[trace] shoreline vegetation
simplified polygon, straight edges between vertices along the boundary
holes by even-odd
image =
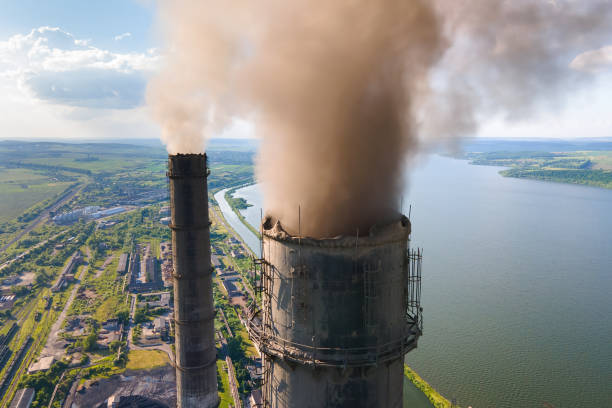
[[[470,164],[477,165],[508,167],[498,173],[505,177],[521,178],[584,185],[608,189],[612,189],[612,150],[596,151],[547,152],[543,151],[510,151],[472,152],[465,154],[464,158],[469,160]]]
[[[435,408],[451,408],[451,402],[445,398],[428,383],[423,379],[411,368],[408,365],[404,364],[404,376],[427,397]],[[253,185],[253,183],[248,183],[238,186],[232,187],[225,192],[224,197],[232,210],[238,217],[241,222],[252,232],[259,238],[260,236],[259,232],[250,224],[240,212],[241,209],[245,209],[251,207],[252,205],[242,198],[236,198],[232,195],[239,189]],[[240,238],[239,234],[235,231],[232,231]],[[219,213],[223,216],[222,211],[218,209]]]
[[[411,368],[406,364],[404,364],[404,376],[426,395],[429,400],[435,408],[449,408],[453,407],[450,401],[444,397],[437,391],[428,383],[423,379]],[[460,408],[456,405],[454,405],[455,408]]]

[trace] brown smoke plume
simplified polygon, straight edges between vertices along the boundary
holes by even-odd
[[[342,234],[365,234],[370,226],[397,216],[405,160],[421,142],[472,134],[481,120],[498,114],[515,121],[548,104],[553,107],[584,78],[568,66],[579,53],[605,45],[612,8],[610,1],[480,0],[261,0],[256,2],[243,0],[176,0],[159,4],[161,28],[168,43],[166,67],[150,85],[147,98],[163,128],[164,137],[170,152],[197,152],[203,150],[205,136],[235,116],[252,116],[262,141],[257,174],[264,188],[267,212],[282,222],[287,231],[320,238]]]

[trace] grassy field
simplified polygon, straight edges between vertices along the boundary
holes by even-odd
[[[0,195],[2,198],[0,201],[0,222],[8,221],[15,218],[21,214],[27,209],[44,200],[59,194],[68,188],[72,183],[68,181],[58,181],[38,171],[29,169],[0,167]]]
[[[121,292],[123,281],[117,279],[117,274],[116,269],[120,252],[116,252],[113,260],[97,278],[96,273],[103,264],[106,257],[113,253],[109,252],[90,265],[79,292],[82,296],[77,297],[72,304],[69,310],[69,315],[79,315],[88,314],[92,315],[95,320],[102,322],[115,316],[119,310],[126,310],[125,295]]]
[[[253,166],[249,164],[220,164],[218,165],[213,163],[210,167],[211,171],[211,175],[209,178],[209,190],[211,193],[230,186],[240,184],[248,184],[252,183],[254,179],[253,170]]]
[[[221,360],[217,360],[217,366],[218,388],[218,392],[220,400],[219,408],[227,408],[233,405],[233,399],[231,393],[229,382],[229,378],[227,373],[225,361]]]
[[[168,356],[165,352],[158,350],[130,350],[128,357],[128,362],[125,369],[132,370],[150,369],[170,364]]]

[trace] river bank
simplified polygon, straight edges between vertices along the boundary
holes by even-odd
[[[229,189],[225,192],[224,197],[230,206],[233,211],[238,217],[243,224],[256,236],[261,240],[261,236],[258,230],[247,221],[240,211],[241,209],[245,209],[252,205],[242,198],[238,198],[248,204],[243,208],[239,208],[233,199],[233,194],[238,190],[253,185],[253,183],[234,187]]]

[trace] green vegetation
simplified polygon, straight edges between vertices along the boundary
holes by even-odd
[[[219,408],[228,408],[233,405],[234,402],[231,393],[227,371],[227,367],[225,361],[221,360],[217,360],[217,370],[218,392],[220,400]]]
[[[240,211],[241,210],[246,209],[252,206],[251,204],[247,203],[244,198],[237,198],[233,197],[233,195],[237,189],[247,186],[245,185],[240,185],[242,186],[235,187],[229,190],[225,194],[225,198],[229,205],[240,220],[254,235],[260,238],[260,234],[245,218]]]
[[[510,167],[500,172],[503,176],[509,177],[522,178],[587,185],[612,189],[612,151],[591,151],[557,152],[523,151],[525,152],[499,151],[500,152],[471,153],[467,155],[472,164]]]
[[[121,361],[117,363],[114,359],[114,356],[107,356],[100,360],[96,361],[96,364],[91,366],[87,368],[82,371],[82,379],[85,380],[92,379],[107,378],[113,375],[121,373],[125,371],[125,367],[123,365]]]
[[[140,338],[142,334],[142,328],[141,324],[136,324],[133,329],[132,332],[132,340],[134,343],[138,343]]]
[[[127,313],[128,306],[126,302],[126,298],[123,292],[123,280],[117,274],[116,267],[117,261],[112,262],[97,275],[97,271],[101,268],[109,252],[94,252],[86,273],[81,281],[82,283],[73,302],[68,311],[69,315],[88,315],[92,316],[94,320],[100,323],[112,318],[116,318]]]
[[[211,171],[211,174],[208,180],[209,191],[213,193],[217,191],[230,186],[252,184],[254,181],[253,164],[227,164],[217,165],[213,163],[210,167]]]
[[[0,201],[0,222],[4,223],[13,219],[17,218],[20,223],[30,221],[56,198],[60,196],[66,189],[73,185],[72,180],[66,177],[65,181],[58,181],[57,178],[47,174],[44,171],[0,166],[0,194],[3,198]],[[6,229],[9,225],[3,225],[2,228]]]
[[[168,356],[165,352],[158,350],[131,350],[128,354],[128,361],[125,369],[134,370],[150,369],[166,365],[170,363]]]
[[[605,188],[612,189],[612,171],[600,170],[584,170],[580,169],[572,170],[555,170],[549,169],[537,170],[515,168],[499,172],[504,176],[518,178],[524,178],[548,181],[587,185]]]
[[[223,296],[217,287],[213,287],[213,294],[217,308],[222,310],[232,333],[229,334],[224,324],[219,320],[220,316],[218,315],[215,322],[215,327],[222,332],[227,341],[227,353],[232,360],[234,366],[238,384],[238,388],[241,395],[247,395],[251,390],[249,374],[245,366],[252,364],[252,359],[258,356],[256,351],[244,327],[240,321],[236,311]]]
[[[99,329],[98,331],[95,327],[91,327],[93,328],[90,328],[90,333],[84,337],[81,341],[83,351],[89,352],[94,350],[96,346],[96,343],[98,336]]]
[[[426,395],[435,408],[451,408],[451,403],[445,398],[441,395],[432,387],[424,380],[413,370],[408,366],[404,364],[404,375],[419,389]]]
[[[26,375],[19,383],[19,388],[34,388],[36,392],[32,407],[47,407],[56,386],[59,382],[58,394],[66,394],[68,391],[72,382],[76,376],[76,370],[66,371],[67,375],[63,374],[68,366],[65,362],[60,361],[53,364],[49,370],[42,372],[38,372],[30,375]],[[61,407],[61,402],[57,397],[54,401],[53,407]]]
[[[237,198],[233,197],[233,193],[235,192],[237,188],[233,188],[233,189],[227,191],[225,195],[226,200],[231,207],[237,210],[241,210],[246,209],[252,206],[251,204],[247,203],[247,201],[243,198]]]

